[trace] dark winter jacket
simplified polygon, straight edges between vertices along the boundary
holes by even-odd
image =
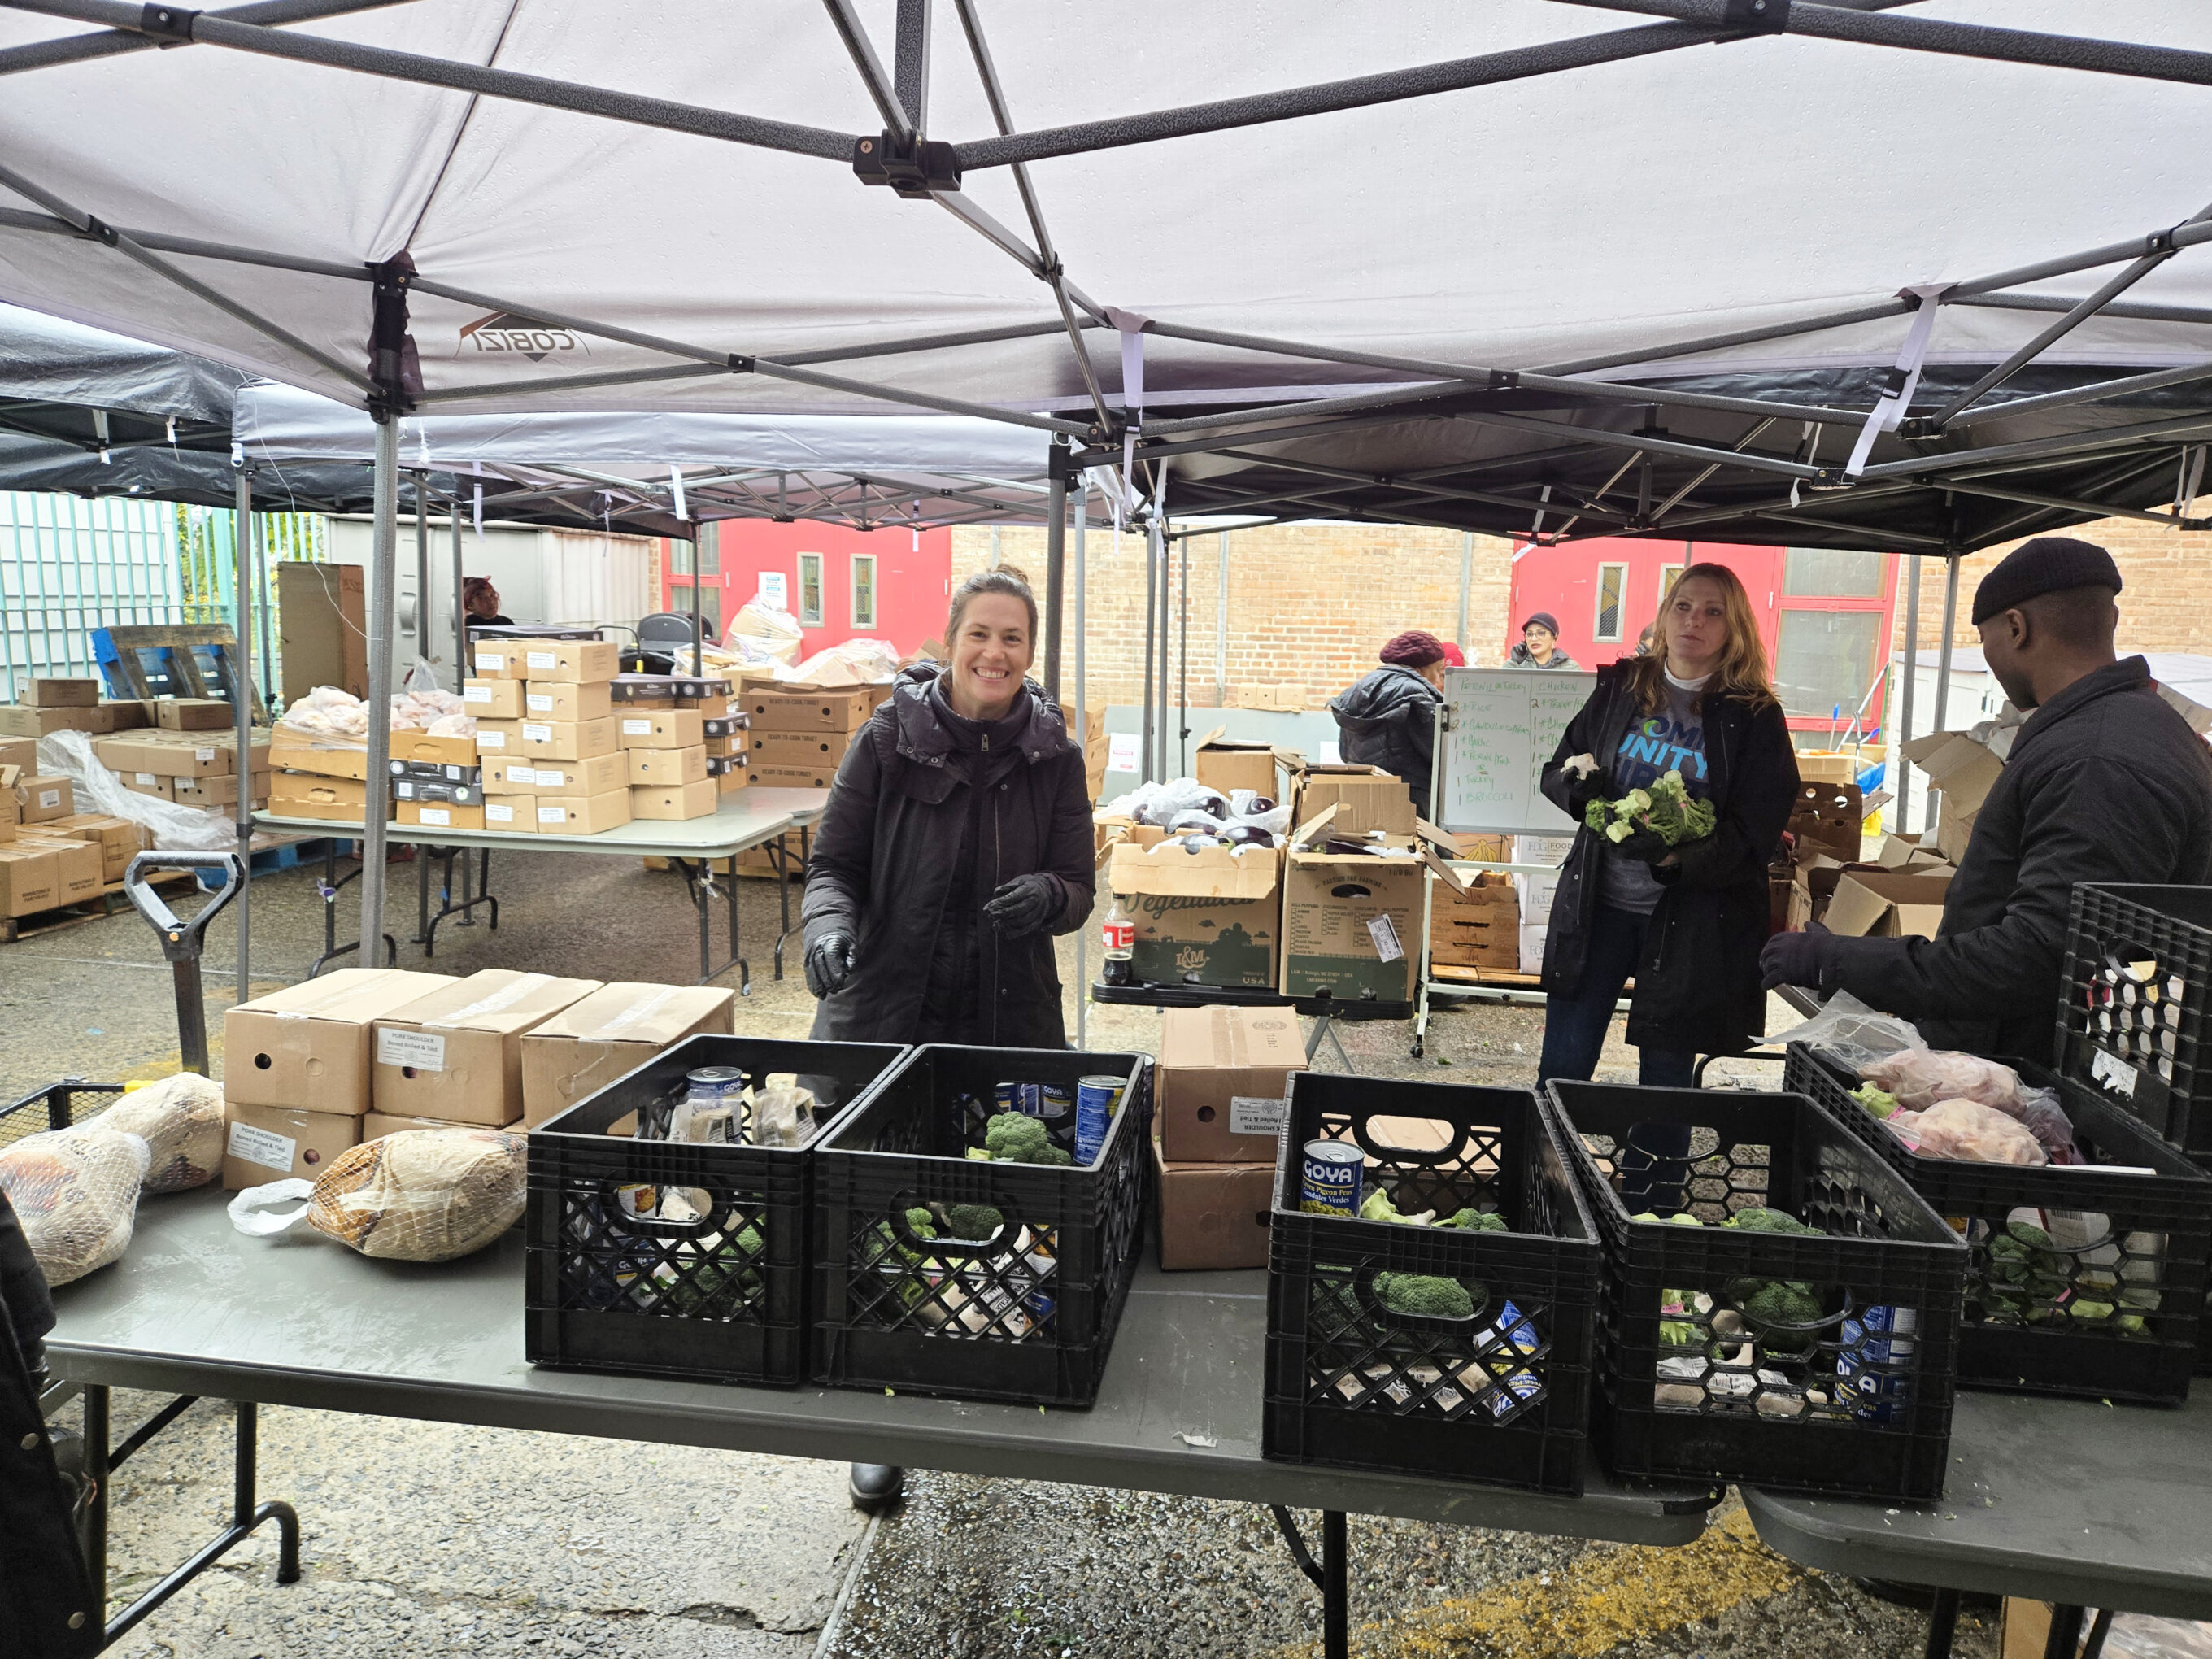
[[[1841,939],[1829,945],[1837,965],[1822,976],[1826,989],[1845,989],[1875,1008],[1914,1018],[1933,1045],[2051,1060],[2073,885],[2081,882],[2202,884],[2212,877],[2212,753],[2152,685],[2145,659],[2136,655],[2088,674],[2033,712],[2015,737],[2004,768],[1979,810],[1967,849],[1948,888],[1938,939]]]
[[[1550,660],[1540,663],[1534,659],[1525,642],[1516,641],[1509,653],[1505,666],[1511,668],[1536,670],[1540,672],[1577,671],[1580,665],[1563,650],[1555,647]]]
[[[47,1287],[7,1198],[0,1194],[0,1650],[68,1659],[96,1654],[104,1644],[104,1613],[94,1596],[40,1413],[34,1379],[43,1339],[55,1322]]]
[[[1650,918],[1644,957],[1636,968],[1627,1041],[1706,1054],[1742,1051],[1765,1031],[1765,1001],[1757,961],[1771,927],[1767,872],[1795,804],[1800,781],[1783,710],[1775,704],[1754,711],[1740,699],[1716,695],[1703,701],[1708,795],[1717,817],[1714,834],[1680,849],[1676,865],[1653,866],[1663,892]],[[1599,902],[1607,843],[1585,826],[1578,830],[1553,900],[1546,945],[1542,988],[1549,994],[1572,994],[1582,980],[1590,927]],[[1625,663],[1599,668],[1592,695],[1571,724],[1540,779],[1544,794],[1572,815],[1565,762],[1586,753],[1607,767],[1633,720],[1642,718]]]
[[[1346,763],[1377,766],[1399,776],[1408,784],[1418,815],[1429,817],[1435,710],[1443,700],[1441,694],[1415,671],[1398,665],[1383,665],[1334,699],[1328,706],[1342,733],[1341,757]]]
[[[813,842],[801,915],[807,945],[840,931],[859,945],[853,978],[818,1005],[811,1036],[819,1040],[890,1042],[956,1041],[1008,1047],[1064,1048],[1066,1040],[1052,938],[1085,924],[1095,891],[1092,836],[1084,760],[1058,709],[1033,683],[1025,684],[1012,718],[983,729],[957,719],[935,694],[936,667],[908,668],[847,751]],[[1036,872],[1051,877],[1061,896],[1044,930],[1008,939],[992,929],[980,911],[1002,884]]]

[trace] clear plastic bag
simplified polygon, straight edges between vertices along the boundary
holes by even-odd
[[[142,1187],[145,1193],[160,1194],[206,1185],[219,1172],[223,1154],[225,1102],[221,1086],[199,1074],[183,1073],[128,1092],[92,1122],[99,1127],[138,1136],[148,1143],[151,1161]]]
[[[1926,1051],[1926,1041],[1908,1020],[1876,1012],[1846,992],[1837,992],[1816,1015],[1803,1024],[1764,1040],[1773,1046],[1798,1042],[1830,1056],[1864,1078],[1869,1065],[1911,1050]]]
[[[433,1263],[456,1259],[489,1245],[520,1218],[525,1206],[526,1139],[489,1129],[403,1130],[343,1152],[313,1182],[293,1178],[246,1189],[231,1201],[229,1212],[234,1228],[251,1236],[274,1236],[301,1221],[369,1257]],[[301,1199],[308,1200],[301,1208],[279,1215],[274,1206]]]
[[[1899,1133],[1909,1137],[1921,1156],[2035,1168],[2049,1161],[2042,1147],[2021,1122],[1994,1108],[1967,1099],[1946,1099],[1934,1103],[1923,1112],[1898,1111],[1888,1121]]]
[[[0,1151],[0,1184],[17,1217],[35,1261],[51,1285],[68,1284],[123,1256],[132,1237],[137,1200],[152,1158],[147,1142],[139,1136],[104,1127],[96,1120],[89,1124],[34,1133]]]
[[[1895,1097],[1902,1109],[1923,1111],[1940,1101],[1962,1099],[1994,1108],[2017,1117],[2023,1104],[2022,1085],[2017,1073],[2002,1063],[1958,1051],[1922,1048],[1897,1051],[1869,1060],[1857,1068],[1861,1077]]]
[[[173,851],[229,851],[236,846],[235,825],[226,816],[126,789],[116,775],[94,756],[90,738],[82,732],[63,731],[37,739],[38,763],[46,773],[70,777],[79,811],[91,811],[137,823],[151,832],[155,848]]]

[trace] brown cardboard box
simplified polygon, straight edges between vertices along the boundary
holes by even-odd
[[[762,767],[749,764],[746,769],[752,784],[765,787],[827,789],[834,783],[837,769],[834,766],[821,768]]]
[[[222,700],[204,698],[163,697],[155,702],[156,724],[161,730],[175,732],[215,731],[234,726],[235,714],[229,702]]]
[[[471,767],[477,764],[477,745],[471,737],[434,737],[422,730],[392,730],[389,734],[389,756],[392,760]]]
[[[1131,842],[1112,848],[1108,886],[1135,918],[1137,930],[1132,965],[1136,977],[1144,982],[1266,988],[1273,984],[1279,936],[1279,855],[1267,849],[1235,853],[1224,847],[1188,853],[1176,845],[1155,853]]]
[[[483,805],[459,805],[447,802],[426,802],[416,800],[399,800],[393,805],[396,822],[419,827],[461,830],[482,830],[487,827]]]
[[[376,1019],[372,1107],[378,1112],[494,1127],[511,1122],[523,1115],[521,1040],[523,1035],[601,987],[599,981],[503,969],[485,969],[444,986]]]
[[[19,839],[0,845],[0,916],[17,918],[55,907],[60,902],[57,893],[60,866],[57,854],[41,846],[27,843]]]
[[[35,739],[28,738],[0,738],[0,768],[12,766],[27,774],[35,770],[37,764]]]
[[[536,817],[538,834],[593,835],[631,822],[630,793],[625,786],[602,794],[581,797],[539,795],[537,799]]]
[[[299,742],[280,727],[277,740],[271,744],[270,759],[274,769],[344,779],[366,780],[368,758],[366,744],[320,744]]]
[[[726,717],[732,713],[732,700],[727,694],[716,694],[706,696],[671,700],[671,706],[691,708],[701,714],[702,719]]]
[[[1286,994],[1308,998],[1326,991],[1346,1001],[1367,997],[1387,1003],[1410,1001],[1418,949],[1424,860],[1292,851],[1285,856],[1281,970],[1279,988]]]
[[[610,684],[605,681],[570,682],[547,680],[528,684],[524,690],[520,718],[532,721],[575,724],[605,719],[613,714]]]
[[[704,781],[709,776],[704,744],[678,749],[635,748],[626,750],[627,782],[634,788],[686,784]]]
[[[495,720],[479,717],[474,743],[478,763],[485,768],[489,787],[489,773],[494,765],[520,757],[522,754],[520,718]]]
[[[133,792],[171,800],[174,800],[174,786],[180,780],[161,775],[141,772],[118,774],[125,788]]]
[[[283,698],[289,705],[304,697],[317,685],[329,684],[365,698],[368,690],[364,568],[359,565],[309,562],[287,559],[276,562]]]
[[[137,700],[119,700],[99,703],[96,712],[106,717],[109,732],[120,732],[150,727],[155,725],[155,713],[151,702]]]
[[[746,769],[741,768],[716,775],[713,780],[720,794],[728,794],[745,788],[750,781],[750,775]]]
[[[1295,820],[1302,823],[1335,806],[1338,810],[1331,828],[1339,834],[1379,830],[1399,836],[1414,834],[1416,819],[1408,787],[1401,779],[1373,766],[1316,765],[1307,765],[1300,774]]]
[[[1924,772],[1929,787],[1940,796],[1935,842],[1937,850],[1955,862],[1964,857],[1979,809],[2002,772],[2003,763],[1996,754],[1965,732],[1933,732],[1902,745],[1907,760]]]
[[[502,640],[496,643],[472,641],[471,653],[471,678],[488,680],[510,680],[520,683],[526,679],[520,648]]]
[[[360,1143],[362,1117],[350,1114],[309,1110],[296,1107],[253,1105],[227,1099],[222,1184],[226,1191],[235,1191],[289,1178],[315,1179],[338,1154]]]
[[[755,730],[789,732],[850,732],[859,729],[883,700],[866,690],[810,694],[793,690],[748,690],[744,701]]]
[[[95,678],[32,678],[28,682],[28,692],[24,700],[27,706],[37,708],[94,708],[100,701],[100,681]]]
[[[1822,919],[1832,933],[1856,937],[1936,937],[1942,920],[1944,902],[1953,872],[1947,866],[1936,866],[1924,872],[1900,873],[1861,869],[1843,872]]]
[[[210,774],[192,777],[179,777],[173,780],[169,798],[181,804],[205,808],[234,804],[238,799],[239,780],[232,774]]]
[[[49,850],[56,858],[55,904],[71,904],[99,897],[104,884],[104,856],[100,846],[60,834],[51,835],[28,831],[21,833],[14,845],[30,851]]]
[[[1308,701],[1303,683],[1295,680],[1251,684],[1231,688],[1236,706],[1249,709],[1295,712],[1304,709]]]
[[[1275,1166],[1273,1162],[1232,1164],[1177,1164],[1167,1162],[1159,1139],[1152,1142],[1159,1191],[1159,1265],[1163,1271],[1255,1269],[1267,1267]]]
[[[486,763],[483,780],[486,794],[531,794],[542,798],[580,798],[600,795],[628,787],[628,764],[625,752],[617,750],[583,761],[558,763],[531,759]]]
[[[543,722],[526,720],[519,723],[520,750],[524,758],[574,762],[616,754],[621,747],[617,720],[611,717],[580,723]]]
[[[322,1111],[360,1115],[371,1106],[371,1034],[373,1020],[453,981],[453,976],[392,969],[343,969],[254,999],[224,1013],[225,1094],[229,1103],[282,1107],[311,1102]]]
[[[1225,738],[1225,727],[1218,726],[1200,739],[1194,761],[1194,775],[1198,782],[1227,797],[1234,789],[1245,788],[1272,799],[1279,799],[1278,761],[1273,745],[1267,743]]]
[[[20,778],[15,787],[19,823],[28,825],[70,817],[75,811],[73,787],[68,777],[49,775],[31,775]]]
[[[530,681],[584,684],[611,681],[617,671],[620,648],[617,642],[603,641],[523,641],[520,648],[521,677]]]
[[[132,821],[95,813],[81,813],[47,824],[46,830],[99,847],[101,853],[104,884],[111,884],[120,880],[130,859],[149,845],[150,837]]]
[[[169,777],[226,775],[234,772],[234,744],[208,735],[149,732],[98,738],[94,744],[94,756],[107,768],[120,774],[146,773]],[[268,769],[270,749],[264,745],[251,747],[249,758],[257,771]]]
[[[859,733],[841,732],[799,732],[754,731],[740,738],[750,765],[834,772]]]
[[[1862,858],[1863,803],[1856,784],[1816,781],[1802,781],[1787,828],[1795,839],[1800,858],[1814,851],[1824,852],[1841,863],[1856,863]]]
[[[351,806],[357,815],[366,800],[366,781],[329,777],[287,771],[273,775],[270,787],[271,799],[301,801],[316,805]]]
[[[704,738],[702,745],[709,757],[732,757],[747,753],[747,734],[741,732],[736,735]]]
[[[1796,752],[1796,758],[1801,781],[1808,784],[1822,783],[1854,784],[1866,763],[1853,751],[1801,750]]]
[[[452,1129],[482,1131],[488,1127],[494,1127],[507,1132],[520,1133],[522,1127],[520,1121],[499,1126],[459,1122],[441,1119],[392,1115],[372,1111],[361,1118],[361,1141],[364,1144],[393,1133],[412,1131]]]
[[[525,684],[519,680],[477,677],[464,680],[462,696],[468,713],[479,720],[520,720],[524,713]]]
[[[712,816],[718,809],[720,792],[713,780],[702,779],[690,783],[635,787],[630,789],[630,811],[633,820],[685,821]]]
[[[612,981],[588,994],[522,1037],[523,1121],[533,1129],[680,1040],[701,1033],[731,1033],[734,994],[725,988]]]
[[[1166,1009],[1162,1012],[1156,1074],[1158,1124],[1166,1157],[1177,1163],[1264,1163],[1272,1170],[1285,1114],[1290,1075],[1308,1069],[1297,1015],[1291,1008],[1211,1007]]]
[[[1937,793],[1938,814],[1933,848],[1938,855],[1955,864],[1964,860],[1978,817],[1979,803],[1969,805],[1947,791]]]
[[[625,749],[647,748],[679,749],[698,746],[703,744],[702,717],[689,708],[662,711],[623,712],[617,719],[619,745]]]
[[[485,829],[514,833],[536,833],[538,829],[536,813],[538,799],[534,796],[502,794],[487,797],[482,809]]]
[[[64,730],[90,730],[92,711],[80,708],[39,708],[10,705],[0,707],[0,737],[34,738]]]

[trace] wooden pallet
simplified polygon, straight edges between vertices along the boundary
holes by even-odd
[[[124,899],[125,884],[118,882],[105,885],[96,897],[19,917],[0,919],[0,944],[10,944],[42,937],[116,915],[118,908],[128,908],[128,901]],[[182,870],[157,872],[147,878],[147,884],[158,890],[191,884],[196,880],[193,872]]]
[[[1431,973],[1432,980],[1443,982],[1496,987],[1503,988],[1535,988],[1540,985],[1540,975],[1491,968],[1478,968],[1431,963]]]

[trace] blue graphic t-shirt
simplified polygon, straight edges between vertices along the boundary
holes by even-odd
[[[1613,799],[1638,788],[1647,788],[1668,771],[1679,770],[1688,794],[1702,799],[1709,793],[1704,721],[1697,703],[1705,679],[1686,682],[1665,675],[1668,702],[1661,709],[1632,722],[1609,765]],[[1663,890],[1646,862],[1615,854],[1604,859],[1601,900],[1605,905],[1644,915],[1653,911]]]

